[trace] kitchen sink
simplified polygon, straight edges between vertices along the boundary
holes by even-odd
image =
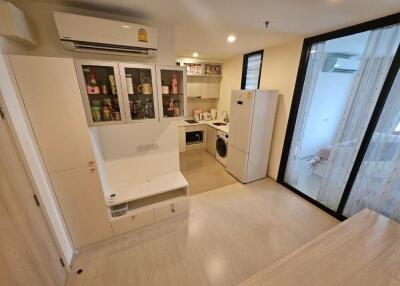
[[[217,123],[212,123],[213,125],[218,126],[225,126],[228,124],[221,122],[215,122]]]

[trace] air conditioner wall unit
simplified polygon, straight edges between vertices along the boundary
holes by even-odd
[[[359,69],[361,61],[357,58],[353,58],[349,57],[335,55],[331,55],[326,58],[323,70],[325,72],[330,72],[349,73],[353,73]]]
[[[119,21],[67,13],[58,12],[54,12],[54,16],[60,40],[65,48],[77,51],[90,52],[106,54],[119,54],[136,56],[151,57],[156,56],[157,46],[157,29],[148,26]]]
[[[31,47],[36,45],[36,43],[29,25],[24,13],[17,7],[9,1],[0,1],[0,35],[10,39],[18,42],[24,45]]]

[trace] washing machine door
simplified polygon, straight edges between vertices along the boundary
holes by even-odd
[[[223,139],[219,137],[216,142],[216,150],[219,156],[223,158],[225,158],[227,155],[227,145],[224,139]]]

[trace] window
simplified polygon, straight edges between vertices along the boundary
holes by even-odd
[[[263,50],[259,51],[247,54],[244,55],[243,64],[242,78],[241,85],[241,89],[258,89],[259,87],[261,72],[262,63],[263,57]]]

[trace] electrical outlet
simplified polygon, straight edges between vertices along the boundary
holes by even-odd
[[[152,143],[151,144],[147,144],[139,145],[137,147],[137,152],[145,152],[158,149],[158,144]]]

